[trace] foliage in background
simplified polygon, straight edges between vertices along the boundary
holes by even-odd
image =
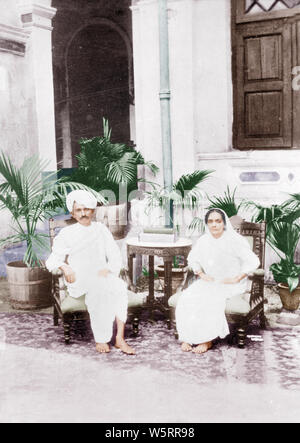
[[[164,208],[173,201],[174,206],[195,209],[203,199],[204,194],[198,187],[198,185],[208,178],[210,174],[214,172],[213,170],[197,170],[192,173],[183,175],[173,184],[171,192],[162,186],[156,185],[152,191],[147,193],[148,206],[150,209],[158,206]]]
[[[39,160],[38,156],[33,156],[25,160],[20,168],[16,167],[5,153],[0,153],[0,176],[3,181],[0,185],[0,210],[6,209],[9,210],[13,221],[12,227],[15,233],[0,241],[0,247],[22,242],[26,242],[27,248],[23,260],[27,266],[41,265],[41,261],[39,257],[42,252],[49,249],[48,234],[37,231],[37,224],[52,216],[57,209],[65,207],[65,198],[68,192],[77,189],[86,189],[93,193],[100,202],[104,202],[102,196],[83,185],[71,182],[63,182],[57,179],[57,172],[49,173],[45,182],[42,174],[45,170],[48,162]]]
[[[253,221],[257,222],[266,221],[267,223],[266,232],[267,242],[279,257],[279,263],[273,263],[270,267],[276,282],[288,284],[291,293],[299,285],[300,265],[295,263],[295,254],[300,238],[300,194],[290,194],[290,198],[279,205],[273,205],[269,207],[265,207],[252,201],[246,203],[245,208],[254,210]]]
[[[143,266],[142,271],[143,276],[149,278],[149,271],[146,266]],[[154,270],[154,278],[158,278],[158,274],[157,271]]]
[[[127,195],[132,191],[137,189],[137,165],[144,165],[150,169],[154,175],[158,172],[158,168],[153,162],[146,162],[141,153],[137,151],[132,147],[122,143],[112,143],[111,138],[111,129],[107,120],[103,117],[103,137],[97,136],[90,139],[81,139],[79,142],[81,149],[80,153],[76,155],[78,166],[72,174],[66,179],[86,185],[98,192],[105,190],[110,190],[114,192],[117,202],[119,201],[119,182],[127,185]]]
[[[212,199],[208,197],[209,202],[211,203],[208,207],[207,209],[217,208],[222,210],[226,213],[229,218],[238,214],[238,212],[241,207],[243,203],[237,204],[235,197],[236,189],[236,187],[232,193],[231,192],[229,186],[227,186],[227,188],[225,192],[224,191],[224,196],[219,197],[215,197]]]
[[[199,235],[201,235],[204,233],[205,229],[205,224],[203,218],[197,216],[193,218],[193,219],[188,227],[188,229],[192,231],[196,231],[197,230]]]

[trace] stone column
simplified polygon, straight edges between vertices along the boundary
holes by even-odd
[[[57,170],[57,165],[55,131],[55,121],[53,81],[52,52],[52,20],[56,13],[56,9],[51,7],[51,0],[42,0],[38,3],[26,0],[19,1],[19,9],[21,20],[23,27],[29,34],[29,39],[26,50],[27,70],[28,68],[27,79],[28,113],[28,149],[31,154],[36,153],[43,159],[49,160],[47,170]]]

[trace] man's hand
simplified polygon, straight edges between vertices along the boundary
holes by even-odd
[[[198,272],[197,275],[202,279],[205,281],[209,282],[214,281],[214,278],[208,275],[203,272]]]
[[[98,271],[98,276],[100,277],[104,277],[105,279],[110,272],[108,269],[100,269],[102,270]]]
[[[75,271],[74,273],[73,269],[67,264],[60,267],[64,275],[65,279],[68,283],[74,283],[76,279]]]
[[[247,274],[244,274],[231,278],[224,279],[222,282],[224,284],[235,284],[240,282],[241,280],[247,276]]]

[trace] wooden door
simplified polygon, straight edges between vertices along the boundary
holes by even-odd
[[[291,28],[289,24],[285,24],[283,20],[272,20],[268,22],[250,23],[240,25],[236,32],[236,83],[235,117],[236,131],[236,147],[240,149],[259,148],[287,148],[292,146],[292,99],[291,76],[292,65]]]

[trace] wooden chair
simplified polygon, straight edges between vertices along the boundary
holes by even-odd
[[[61,270],[55,270],[52,274],[53,319],[54,325],[58,326],[60,320],[62,321],[64,332],[65,343],[69,345],[71,337],[71,329],[83,336],[85,335],[87,322],[89,322],[89,316],[85,302],[85,294],[76,299],[68,295],[67,288]],[[127,270],[122,269],[120,276],[126,281],[128,289],[128,318],[132,324],[133,335],[137,337],[139,330],[139,323],[140,313],[145,300],[142,295],[133,292],[133,286],[130,280]],[[59,230],[77,222],[72,218],[63,220],[50,218],[49,222],[50,242],[52,248],[55,235],[59,232]]]
[[[230,220],[235,230],[240,234],[247,238],[253,251],[258,257],[260,261],[260,269],[253,272],[253,274],[248,276],[250,289],[246,293],[233,297],[226,302],[226,307],[225,312],[228,323],[232,325],[234,332],[233,337],[237,339],[237,343],[240,348],[245,346],[247,327],[252,320],[258,316],[261,328],[265,329],[264,300],[264,274],[266,225],[265,222],[259,223],[246,222],[240,216],[233,216]],[[186,289],[192,282],[196,278],[192,271],[189,269],[185,280],[176,293],[170,298],[168,303],[171,308],[171,316],[176,338],[179,338],[176,330],[175,311],[177,302],[182,290]]]

